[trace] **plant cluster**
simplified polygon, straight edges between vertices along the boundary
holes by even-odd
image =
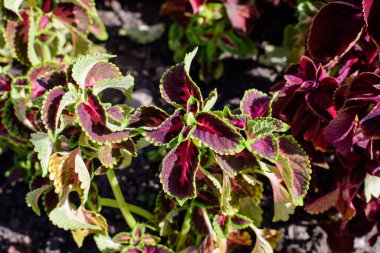
[[[220,59],[221,55],[225,52],[238,56],[254,55],[257,49],[251,39],[247,36],[251,31],[255,22],[259,16],[259,12],[252,1],[245,1],[243,4],[236,0],[222,0],[218,1],[196,0],[168,0],[161,6],[161,15],[168,15],[174,18],[175,22],[171,24],[169,35],[169,46],[174,54],[174,60],[177,62],[184,58],[182,57],[194,47],[199,47],[199,62],[201,66],[200,75],[201,79],[217,79],[221,77],[223,73],[223,65]]]
[[[246,91],[239,108],[232,110],[226,107],[221,111],[213,111],[212,108],[217,98],[216,89],[204,100],[199,88],[189,76],[190,65],[196,51],[185,56],[185,61],[169,69],[161,79],[161,96],[176,109],[170,114],[154,106],[131,107],[124,104],[113,105],[101,102],[101,94],[106,89],[117,89],[130,96],[133,86],[133,76],[123,76],[115,66],[107,61],[111,55],[97,54],[82,56],[68,65],[61,65],[55,70],[39,68],[35,86],[31,81],[31,76],[13,79],[3,74],[3,96],[7,98],[2,108],[3,136],[7,136],[7,140],[26,146],[33,145],[36,157],[32,160],[34,171],[26,201],[37,214],[41,213],[39,203],[41,197],[45,211],[54,225],[70,231],[80,247],[86,236],[93,234],[100,250],[118,252],[176,252],[193,246],[203,252],[218,249],[222,252],[227,252],[237,246],[250,247],[255,239],[253,252],[271,252],[279,238],[279,234],[272,230],[260,229],[262,211],[260,207],[265,182],[270,182],[273,193],[274,214],[273,221],[287,220],[297,206],[302,205],[309,183],[311,170],[307,156],[295,139],[285,133],[289,126],[271,116],[272,98],[254,89]],[[154,214],[125,202],[115,175],[115,169],[128,166],[139,150],[150,143],[164,147],[166,154],[162,161],[160,177],[163,190],[158,196]],[[100,213],[103,205],[119,208],[130,229],[109,238],[107,230],[107,221]],[[97,186],[93,178],[106,174],[115,197],[111,199],[101,197],[102,191]],[[143,218],[137,220],[133,213]]]
[[[102,51],[102,48],[92,47],[93,43],[88,38],[89,33],[93,34],[97,39],[105,40],[108,36],[104,26],[100,19],[96,10],[94,0],[76,0],[72,1],[58,0],[37,1],[7,0],[1,1],[1,10],[2,14],[1,27],[2,34],[0,44],[1,63],[6,64],[10,63],[13,59],[17,59],[21,64],[29,66],[34,66],[41,63],[54,62],[63,62],[68,60],[73,57],[90,52]]]
[[[364,0],[362,1],[336,1],[324,5],[313,19],[307,41],[307,49],[312,59],[304,56],[299,63],[290,67],[284,75],[284,80],[271,89],[279,94],[279,100],[273,104],[274,115],[290,124],[292,134],[302,141],[303,146],[308,150],[315,175],[305,210],[313,214],[325,213],[318,218],[328,234],[328,241],[332,250],[348,252],[353,250],[355,237],[361,237],[371,232],[370,245],[375,243],[379,234],[379,199],[380,195],[379,152],[379,49],[380,35],[377,26],[380,15],[380,6],[378,1]],[[335,241],[344,241],[343,245]]]
[[[1,62],[8,65],[14,59],[30,68],[26,74],[15,77],[3,68],[0,75],[0,152],[8,146],[15,156],[8,174],[13,179],[22,168],[24,178],[30,181],[30,189],[25,202],[40,216],[42,208],[54,225],[70,232],[79,247],[92,234],[101,252],[230,252],[241,249],[245,252],[272,252],[281,236],[280,232],[262,227],[264,210],[273,207],[273,221],[285,221],[305,202],[305,210],[316,217],[327,233],[331,249],[338,252],[353,251],[355,238],[370,234],[369,243],[373,246],[380,234],[380,141],[380,62],[379,57],[380,33],[378,27],[380,16],[380,2],[372,0],[341,0],[327,3],[299,0],[297,6],[298,24],[286,27],[284,44],[289,62],[299,62],[287,68],[283,80],[271,88],[271,96],[254,89],[246,90],[238,108],[225,107],[220,110],[213,109],[219,95],[215,89],[204,99],[200,89],[190,76],[190,67],[198,49],[187,54],[195,45],[199,46],[202,79],[219,78],[224,70],[219,57],[224,52],[236,55],[252,54],[255,50],[254,44],[246,37],[259,15],[254,3],[250,1],[243,3],[236,0],[168,0],[162,5],[161,13],[176,18],[169,31],[169,43],[176,60],[185,60],[165,71],[160,82],[160,93],[167,106],[164,110],[152,105],[135,108],[126,104],[113,104],[105,102],[102,96],[107,89],[119,90],[127,99],[131,97],[135,79],[130,75],[123,75],[117,67],[108,61],[114,56],[105,54],[87,38],[90,33],[99,39],[107,39],[107,33],[98,16],[94,0],[5,1],[1,2],[2,21]],[[156,199],[155,210],[151,212],[125,201],[116,173],[127,166],[150,145],[157,146],[160,162],[159,175],[161,187]],[[103,207],[119,209],[126,223],[125,229],[114,235],[109,235],[107,221],[102,214]],[[115,197],[106,198],[98,177],[106,176]]]

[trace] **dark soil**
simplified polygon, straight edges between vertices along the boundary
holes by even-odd
[[[108,52],[118,56],[112,60],[123,72],[132,74],[135,78],[135,90],[139,92],[136,96],[138,102],[145,103],[144,99],[152,99],[153,103],[166,107],[165,103],[160,99],[159,88],[159,80],[163,72],[173,64],[172,55],[167,45],[167,32],[159,40],[147,45],[138,45],[126,37],[119,37],[118,32],[122,26],[133,25],[133,22],[143,22],[149,25],[161,22],[169,23],[167,19],[158,16],[158,11],[162,1],[140,0],[138,1],[119,1],[123,3],[121,10],[117,5],[105,6],[103,2],[98,2],[98,8],[107,27],[110,37],[106,43],[96,42],[105,46]],[[90,238],[86,239],[82,248],[78,249],[69,232],[60,229],[52,225],[44,213],[39,218],[25,203],[25,196],[28,191],[28,184],[20,181],[15,184],[3,174],[9,153],[0,157],[1,170],[0,175],[0,252],[65,252],[97,252],[95,242]],[[213,88],[218,88],[219,96],[217,107],[228,104],[233,105],[238,105],[245,90],[251,88],[267,91],[279,74],[275,69],[260,65],[257,60],[251,59],[238,60],[231,58],[224,59],[225,71],[222,79],[208,84],[200,82],[197,77],[198,66],[194,65],[193,76],[206,96]],[[160,187],[158,177],[158,164],[149,164],[145,153],[141,153],[129,168],[117,172],[126,200],[152,210],[154,203],[154,199]],[[304,222],[310,218],[300,210],[288,223],[280,223],[275,226],[283,231],[285,240],[280,243],[279,252],[325,252],[326,248],[315,247],[315,241],[321,241],[325,236],[313,222]],[[260,32],[268,29],[262,21],[254,32],[259,40],[269,40],[276,45],[282,42],[281,32],[285,23],[295,22],[291,12],[287,6],[272,7],[271,13],[266,13],[264,18],[270,23],[271,33],[259,36]],[[102,213],[108,220],[110,234],[126,230],[121,214],[117,211],[105,208]],[[111,191],[104,177],[98,177],[97,184],[102,195],[111,197]],[[270,21],[273,15],[281,17],[281,22]],[[108,99],[115,100],[111,93]]]

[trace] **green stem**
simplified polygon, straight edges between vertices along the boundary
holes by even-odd
[[[178,239],[177,243],[176,252],[179,252],[185,245],[188,234],[190,230],[191,226],[190,221],[191,223],[192,205],[190,205],[190,206],[186,213]]]
[[[154,219],[154,215],[148,211],[138,206],[128,203],[126,203],[127,206],[130,211],[131,212],[136,214],[148,220],[150,220]],[[113,208],[119,208],[119,206],[116,200],[108,198],[100,198],[100,201],[101,205],[106,206]]]
[[[107,172],[107,177],[111,187],[117,203],[122,214],[126,222],[131,229],[133,229],[136,225],[136,221],[130,211],[125,201],[122,193],[117,179],[115,173],[113,169],[109,169]]]
[[[42,54],[43,62],[50,62],[52,58],[51,55],[49,47],[47,45],[43,44],[42,46],[41,44]]]

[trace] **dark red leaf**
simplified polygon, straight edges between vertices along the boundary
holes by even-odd
[[[48,92],[43,104],[42,109],[42,118],[46,129],[54,131],[57,125],[56,118],[59,106],[63,96],[66,92],[63,88],[59,87],[57,87]]]
[[[230,176],[236,175],[236,173],[240,171],[248,168],[252,168],[258,165],[255,157],[246,149],[245,149],[241,152],[237,153],[233,155],[223,155],[215,154],[216,161],[218,162],[222,169],[226,171]]]
[[[353,134],[356,123],[355,119],[358,109],[354,106],[352,107],[344,108],[338,113],[337,117],[333,119],[325,129],[325,133],[324,133],[326,140],[333,144],[337,149],[337,151],[343,155],[348,155],[351,150],[353,142]]]
[[[101,104],[98,97],[92,94],[91,90],[87,90],[87,102],[78,104],[76,108],[80,124],[83,129],[92,140],[101,143],[111,143],[120,142],[129,138],[130,131],[127,130],[118,132],[114,132],[107,127],[106,122],[106,114],[105,110]]]
[[[199,151],[197,147],[193,144],[191,140],[185,140],[176,147],[169,152],[163,160],[162,165],[161,180],[163,184],[164,190],[171,195],[180,198],[192,198],[196,196],[195,179],[196,172],[198,168],[199,164]]]
[[[321,8],[315,17],[311,26],[307,44],[308,50],[316,62],[317,61],[326,64],[331,61],[335,61],[347,52],[356,42],[360,37],[364,24],[362,10],[356,5],[341,1],[329,3]]]
[[[378,103],[360,122],[364,134],[366,138],[371,139],[379,139],[380,137],[380,103]]]
[[[10,91],[11,89],[12,77],[10,75],[6,74],[0,74],[0,93]]]
[[[349,87],[348,98],[351,101],[364,101],[375,102],[380,101],[380,78],[377,74],[371,73],[361,73],[353,79]]]
[[[380,45],[380,22],[379,24],[380,16],[380,2],[376,0],[363,0],[363,9],[365,21],[366,21],[368,34],[373,38],[379,48]]]
[[[128,124],[128,127],[135,128],[141,128],[139,127],[146,128],[157,127],[163,123],[168,117],[168,114],[162,110],[156,107],[152,106],[142,106],[138,108],[137,108],[133,115],[131,117]]]
[[[28,78],[34,85],[32,91],[31,97],[34,98],[38,97],[44,94],[45,91],[50,89],[56,86],[60,85],[64,86],[66,83],[66,81],[57,79],[56,80],[57,76],[56,76],[51,80],[55,82],[50,82],[50,75],[56,72],[62,71],[66,69],[67,65],[65,64],[61,64],[59,63],[55,64],[49,63],[51,64],[44,64],[37,67],[32,68],[28,73]],[[44,82],[43,80],[40,85],[39,78],[43,78]],[[46,79],[42,77],[46,75]]]
[[[245,92],[244,96],[241,102],[240,107],[243,114],[245,114],[250,115],[252,119],[254,119],[258,117],[267,116],[269,112],[269,110],[270,98],[262,92],[252,89]]]
[[[215,207],[219,205],[219,201],[218,196],[217,196],[212,192],[210,191],[200,190],[195,200],[195,204],[200,207],[205,208]]]
[[[237,152],[238,146],[243,140],[242,136],[238,133],[230,126],[222,120],[211,113],[202,112],[198,114],[196,119],[197,123],[196,127],[193,133],[193,136],[198,139],[209,147],[216,152],[220,154],[234,154]]]
[[[335,91],[339,85],[335,78],[331,77],[327,77],[322,79],[317,89],[310,90],[305,96],[305,99],[311,110],[319,117],[327,121],[328,121],[335,117],[337,112],[334,107],[333,95]]]
[[[184,127],[184,124],[181,118],[182,115],[183,117],[184,111],[181,109],[177,109],[173,115],[169,117],[159,126],[155,128],[146,130],[145,134],[144,135],[147,140],[157,145],[164,145],[169,143],[175,138],[179,135]]]
[[[242,215],[237,214],[232,216],[231,216],[230,220],[231,222],[231,226],[232,226],[238,229],[243,229],[248,227],[252,222],[250,219]]]
[[[169,69],[167,72],[165,72],[161,80],[161,84],[160,89],[162,97],[169,103],[176,104],[181,106],[185,109],[187,106],[187,102],[192,95],[195,98],[199,101],[202,101],[202,97],[198,86],[194,83],[186,72],[185,68],[185,64],[179,64]]]
[[[49,72],[44,74],[36,80],[37,83],[46,90],[49,90],[57,86],[66,86],[67,84],[67,80],[66,75],[64,71],[54,71],[56,70]]]

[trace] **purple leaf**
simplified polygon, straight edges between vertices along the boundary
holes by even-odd
[[[166,72],[164,74],[161,80],[160,90],[162,96],[167,102],[172,104],[181,106],[185,109],[187,106],[187,102],[191,96],[192,96],[202,103],[202,97],[199,88],[191,79],[185,69],[185,64],[183,63],[175,66],[171,68]]]
[[[223,155],[215,154],[216,161],[217,161],[223,170],[227,172],[230,176],[234,176],[235,175],[240,171],[248,168],[252,168],[258,165],[255,157],[246,149],[245,149],[241,152],[237,153],[233,155]]]
[[[62,87],[56,87],[49,91],[44,101],[42,108],[41,115],[42,113],[42,118],[45,128],[54,132],[56,127],[58,124],[58,122],[56,122],[56,118],[59,106],[63,96],[66,92]]]
[[[79,103],[76,108],[77,113],[81,127],[92,140],[99,143],[114,143],[120,142],[129,138],[130,131],[127,130],[118,132],[114,132],[107,127],[106,122],[106,113],[98,98],[89,90],[87,90],[87,103]]]
[[[365,72],[356,76],[352,81],[349,87],[348,97],[349,101],[363,101],[376,102],[380,101],[380,78],[377,74]]]
[[[244,115],[227,115],[228,122],[235,127],[239,129],[244,129],[246,127],[248,120],[246,116]]]
[[[181,199],[186,198],[194,198],[196,195],[195,180],[196,172],[198,168],[199,164],[199,151],[197,147],[193,144],[191,140],[185,140],[176,147],[169,152],[163,160],[162,165],[161,180],[163,184],[164,190],[169,194],[173,196],[177,197]]]
[[[311,90],[305,95],[305,99],[311,110],[319,117],[325,120],[329,121],[336,116],[336,111],[334,107],[333,95],[335,90],[337,89],[339,85],[335,78],[331,77],[327,77],[322,79],[317,89]]]
[[[272,135],[266,135],[261,137],[260,137],[251,141],[249,141],[249,146],[254,154],[256,154],[268,160],[273,162],[277,159],[279,146],[277,139]]]
[[[124,113],[124,109],[120,106],[116,105],[111,107],[107,110],[107,115],[111,118],[109,119],[119,123],[123,122],[125,120]]]
[[[11,76],[7,74],[0,74],[0,93],[9,91],[11,90],[12,76]]]
[[[363,0],[363,9],[365,21],[366,21],[368,34],[373,38],[379,48],[380,45],[380,27],[379,23],[380,17],[380,2],[375,0]]]
[[[327,141],[333,144],[336,148],[338,152],[345,156],[347,156],[351,150],[353,143],[353,137],[354,131],[356,124],[355,118],[358,111],[358,107],[353,106],[352,107],[344,108],[338,113],[337,117],[333,119],[325,129],[324,135]]]
[[[321,8],[315,17],[311,26],[308,38],[307,45],[308,50],[314,59],[315,60],[324,64],[337,60],[349,50],[356,42],[360,37],[364,24],[363,14],[361,8],[347,2],[338,2],[340,1],[330,3]]]
[[[173,115],[169,117],[159,126],[155,128],[146,130],[144,137],[150,142],[156,145],[164,145],[169,143],[178,136],[184,127],[183,120],[182,122],[181,116],[183,116],[184,112],[182,109],[177,109]]]
[[[267,116],[269,112],[270,98],[265,94],[257,90],[253,89],[246,91],[240,105],[240,108],[244,115],[245,114],[250,115],[252,119],[254,119],[258,117]]]
[[[213,192],[204,190],[199,190],[199,191],[195,200],[195,205],[196,205],[202,208],[209,208],[216,207],[219,205],[219,201],[218,196],[216,196]]]
[[[243,140],[242,136],[238,133],[230,126],[222,120],[211,113],[202,112],[198,114],[196,119],[197,123],[196,127],[193,133],[193,136],[198,139],[210,148],[217,153],[222,154],[234,154],[238,151],[239,145]]]
[[[286,85],[287,87],[298,86],[302,84],[305,80],[316,80],[317,78],[317,69],[313,61],[309,58],[303,55],[300,61],[300,64],[291,65],[284,76],[284,78],[286,81]]]
[[[380,122],[380,103],[378,103],[360,122],[363,132],[366,138],[371,139],[379,139],[380,137],[380,130],[379,126]]]
[[[152,106],[142,106],[138,108],[137,108],[133,115],[131,117],[128,124],[128,127],[135,128],[148,128],[157,127],[163,123],[168,117],[168,114],[162,110],[156,107]]]

